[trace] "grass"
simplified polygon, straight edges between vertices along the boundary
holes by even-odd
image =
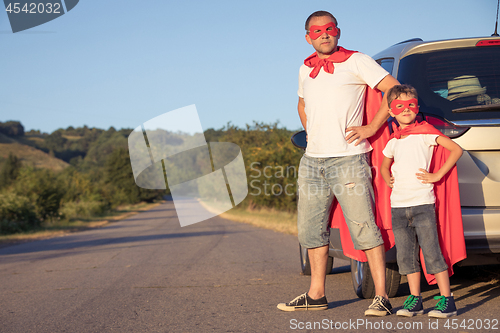
[[[0,134],[0,162],[8,158],[9,154],[11,153],[15,155],[26,165],[32,165],[38,168],[47,168],[55,171],[59,171],[69,166],[69,164],[42,151],[26,144],[22,144],[28,139],[22,138],[19,140],[15,140],[4,135]]]
[[[280,211],[273,209],[259,208],[261,209],[247,209],[235,208],[221,214],[220,217],[233,221],[247,223],[255,226],[293,235],[297,235],[297,212],[292,212],[294,213]]]
[[[64,235],[73,232],[97,228],[101,227],[109,223],[127,218],[140,212],[148,210],[162,203],[163,201],[152,203],[148,203],[142,202],[137,204],[120,206],[115,209],[104,216],[67,221],[54,221],[46,223],[39,229],[26,232],[7,235],[0,235],[0,247],[33,240],[45,239]]]

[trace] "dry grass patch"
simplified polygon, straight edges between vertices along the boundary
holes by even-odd
[[[9,154],[12,154],[16,156],[26,165],[33,166],[37,168],[45,168],[50,169],[54,171],[58,171],[62,170],[68,166],[69,164],[46,153],[36,148],[13,141],[14,142],[8,143],[0,143],[0,158],[4,160],[8,158]]]
[[[288,234],[297,235],[297,212],[292,212],[294,213],[280,211],[272,209],[240,209],[236,208],[221,214],[220,217],[233,221],[247,223],[255,226],[272,230]]]

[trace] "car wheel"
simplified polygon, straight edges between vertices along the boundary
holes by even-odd
[[[311,269],[308,255],[308,251],[305,247],[304,249],[299,243],[300,256],[301,266],[301,270],[303,275],[311,275]],[[328,258],[326,270],[326,274],[330,274],[333,268],[333,257],[328,256]]]
[[[370,299],[375,297],[375,287],[368,263],[351,259],[351,274],[354,290],[357,296],[361,298]],[[398,290],[401,278],[400,273],[399,275],[397,264],[391,263],[386,264],[386,292],[390,298],[396,295]]]

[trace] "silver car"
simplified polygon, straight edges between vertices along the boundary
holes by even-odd
[[[416,88],[419,95],[420,119],[432,124],[462,147],[465,151],[457,164],[467,258],[457,264],[462,266],[500,264],[500,37],[484,37],[434,41],[424,41],[420,39],[412,39],[396,44],[373,56],[378,63],[402,83],[410,84]],[[374,287],[367,264],[351,260],[351,271],[354,289],[359,297],[371,299],[374,295]],[[387,291],[390,297],[396,294],[400,279],[397,269],[395,250],[391,249],[387,254]],[[330,256],[345,259],[337,229],[332,229]],[[292,140],[297,146],[305,147],[305,135],[303,131],[295,134]],[[300,249],[303,274],[308,274],[307,251]]]

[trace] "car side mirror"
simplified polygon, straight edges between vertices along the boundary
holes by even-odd
[[[302,149],[306,149],[307,145],[306,135],[307,136],[305,129],[301,131],[297,132],[296,133],[292,135],[291,140],[292,144],[297,147]]]

